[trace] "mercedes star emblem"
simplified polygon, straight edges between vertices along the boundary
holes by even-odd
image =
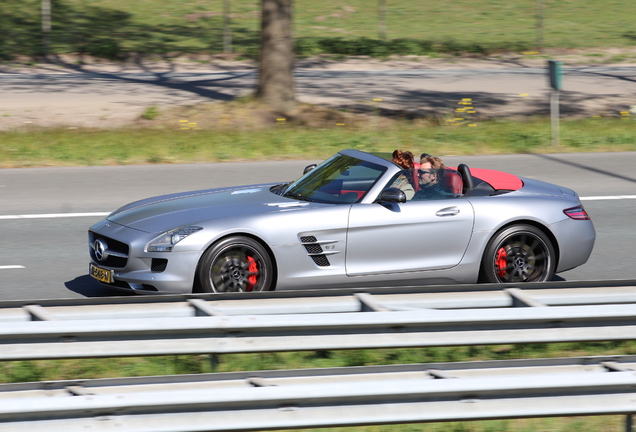
[[[97,239],[94,243],[94,250],[96,259],[101,262],[106,260],[109,256],[107,250],[108,246],[107,245],[103,240]]]

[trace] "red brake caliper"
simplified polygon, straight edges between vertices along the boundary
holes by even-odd
[[[255,273],[248,277],[248,282],[247,291],[251,291],[256,284],[257,283],[257,279],[258,271],[257,264],[253,257],[249,256],[247,258],[248,264],[249,262],[248,271],[250,273]]]
[[[506,252],[505,248],[501,247],[497,252],[497,255],[495,263],[496,271],[497,275],[501,278],[503,278],[506,273],[507,262],[506,257]]]

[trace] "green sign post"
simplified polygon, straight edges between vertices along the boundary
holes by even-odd
[[[562,90],[562,81],[563,71],[562,62],[558,61],[550,60],[548,62],[549,72],[549,76],[550,86],[555,90]]]
[[[562,62],[552,60],[548,60],[548,66],[549,84],[552,89],[550,106],[551,116],[552,142],[553,145],[559,145],[559,94],[563,84],[563,78],[562,80],[563,73]]]

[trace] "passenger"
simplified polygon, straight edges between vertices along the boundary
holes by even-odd
[[[415,190],[411,179],[414,177],[410,174],[414,168],[414,156],[412,152],[408,151],[403,151],[396,149],[392,155],[392,161],[401,167],[405,170],[412,170],[401,174],[394,180],[390,187],[397,188],[401,190],[405,193],[407,200],[412,199],[415,194]]]
[[[402,151],[397,149],[392,152],[392,161],[404,169],[414,169],[414,158],[415,158],[413,153],[409,151]]]
[[[446,168],[444,164],[440,158],[431,156],[427,154],[422,154],[420,161],[420,166],[418,170],[419,189],[414,195],[413,200],[424,200],[445,198],[445,194],[440,184],[440,181],[443,174],[442,170]]]

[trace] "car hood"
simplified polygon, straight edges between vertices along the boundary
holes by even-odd
[[[264,184],[221,189],[213,189],[173,194],[150,198],[135,202],[122,207],[109,215],[107,219],[112,222],[138,230],[151,233],[162,232],[178,227],[194,224],[217,218],[228,218],[253,214],[274,212],[292,208],[305,206],[309,203],[282,197],[271,192],[270,189],[273,184]]]

